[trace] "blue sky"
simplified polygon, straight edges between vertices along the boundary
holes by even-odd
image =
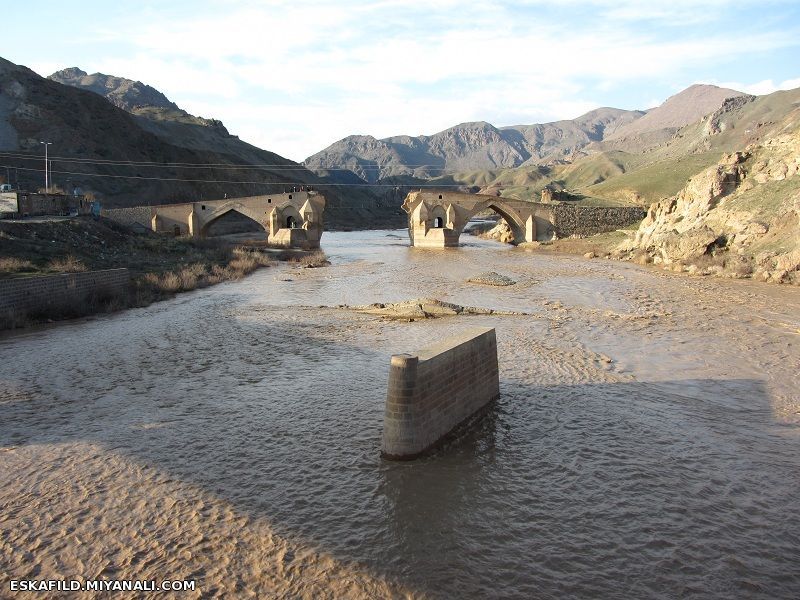
[[[649,108],[693,83],[706,82],[760,94],[800,86],[800,4],[795,0],[667,0],[539,0],[476,2],[396,0],[341,2],[318,0],[287,2],[206,0],[169,2],[78,2],[0,2],[5,19],[0,56],[45,75],[69,66],[136,79],[156,87],[183,108],[196,115],[221,119],[232,133],[253,144],[298,161],[349,134],[394,135],[431,134],[463,121],[484,120],[499,126],[573,118],[595,107]]]

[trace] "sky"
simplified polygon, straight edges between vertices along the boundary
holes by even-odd
[[[168,2],[87,0],[77,3],[0,0],[4,23],[0,56],[46,76],[66,66],[125,77],[152,85],[191,114],[222,120],[230,132],[248,142],[298,162],[351,133],[376,136],[432,134],[462,122],[485,120],[497,126],[538,123],[573,118],[600,106],[646,110],[694,83],[709,83],[757,94],[800,87],[800,5],[796,0],[536,0],[473,2],[444,0],[272,1],[181,0]]]

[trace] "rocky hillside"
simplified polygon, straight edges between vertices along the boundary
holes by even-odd
[[[652,205],[634,237],[619,248],[627,257],[663,265],[669,268],[737,277],[752,276],[761,280],[800,284],[800,156],[800,108],[795,108],[778,126],[775,134],[738,152],[727,154],[716,164],[694,176],[679,193]]]
[[[54,179],[57,184],[65,185],[67,181],[102,194],[108,204],[126,204],[185,200],[251,193],[257,190],[257,185],[209,183],[205,181],[250,180],[261,183],[317,182],[317,178],[291,161],[236,140],[230,144],[238,147],[238,152],[230,152],[219,131],[213,135],[223,143],[213,144],[205,135],[197,134],[204,142],[191,149],[143,126],[144,119],[115,106],[102,95],[40,77],[31,70],[0,59],[0,120],[15,133],[11,142],[3,144],[3,149],[16,151],[3,157],[3,163],[16,169],[22,187],[34,188],[41,185],[41,140],[53,141],[50,149]],[[243,166],[255,162],[281,165],[295,170],[231,170],[224,166]],[[162,168],[158,164],[220,164],[220,168]],[[139,164],[125,165],[131,163],[157,163],[152,166]],[[196,130],[200,125],[186,125]],[[33,159],[21,158],[33,154]]]
[[[368,136],[350,136],[307,158],[303,163],[314,172],[337,177],[332,168],[344,168],[364,181],[373,183],[390,176],[411,176],[424,179],[430,179],[460,172],[482,171],[568,163],[587,155],[608,150],[639,152],[666,142],[681,128],[720,108],[727,99],[743,96],[741,92],[709,85],[694,85],[671,97],[660,106],[648,111],[630,111],[612,108],[599,108],[574,119],[541,124],[512,126],[499,128],[485,122],[464,123],[430,136],[401,136],[379,139]]]
[[[154,88],[122,78],[98,74],[90,76],[75,68],[55,73],[51,79],[42,78],[31,70],[0,59],[0,174],[10,174],[11,182],[27,189],[37,189],[43,185],[41,140],[51,141],[52,173],[55,184],[65,188],[77,186],[97,194],[107,207],[192,201],[264,193],[294,185],[324,186],[326,181],[294,162],[246,143],[229,134],[219,121],[195,117],[182,110]],[[329,197],[331,224],[348,222],[347,213],[354,209],[358,225],[386,222],[386,215],[394,216],[396,208],[363,188],[320,188]]]

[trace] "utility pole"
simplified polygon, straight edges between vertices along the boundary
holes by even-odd
[[[48,146],[52,144],[52,142],[39,141],[41,142],[39,143],[45,145],[45,193],[49,193],[49,179],[48,172],[49,168],[48,155]]]

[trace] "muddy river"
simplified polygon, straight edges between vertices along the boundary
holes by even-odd
[[[244,280],[178,296],[146,308],[4,336],[0,343],[0,597],[9,596],[9,579],[195,579],[197,590],[176,597],[430,598],[798,598],[800,589],[800,289],[672,274],[624,263],[536,253],[469,238],[461,249],[411,250],[404,232],[326,233],[322,243],[333,264],[321,269],[297,269],[287,265],[261,270]],[[471,325],[497,328],[502,398],[475,431],[437,455],[411,463],[390,463],[379,458],[383,406],[390,354],[417,349]],[[471,316],[398,323],[336,307],[429,296],[464,305],[530,313],[525,316]],[[508,288],[466,284],[467,277],[492,270],[518,281]]]

